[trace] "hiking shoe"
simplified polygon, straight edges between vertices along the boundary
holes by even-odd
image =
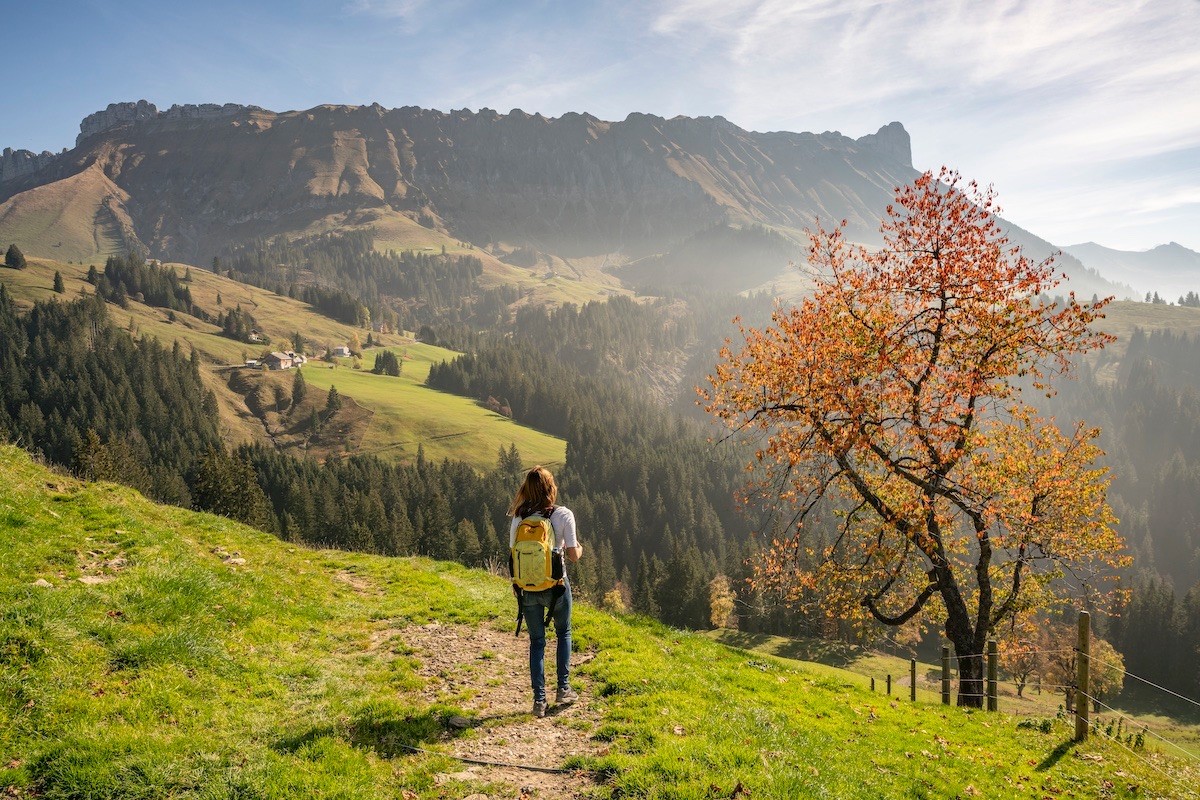
[[[556,705],[566,705],[575,702],[578,698],[578,694],[568,686],[564,687],[559,687],[556,692]]]
[[[534,701],[532,710],[532,714],[537,718],[545,718],[547,711],[547,705],[546,701]]]

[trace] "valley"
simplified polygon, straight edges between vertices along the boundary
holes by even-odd
[[[811,570],[870,522],[842,496],[808,529],[797,511],[821,485],[755,484],[749,468],[774,460],[789,478],[798,455],[763,448],[773,430],[718,425],[711,393],[721,380],[740,391],[722,349],[781,322],[838,274],[810,263],[805,230],[846,220],[827,252],[862,245],[868,259],[896,188],[918,179],[908,133],[897,121],[856,139],[839,133],[756,132],[722,119],[633,113],[618,122],[576,112],[555,116],[322,104],[304,111],[119,102],[84,119],[74,148],[0,161],[0,247],[19,246],[21,261],[0,269],[0,684],[21,702],[0,703],[0,788],[15,796],[1194,797],[1194,718],[1133,688],[1109,701],[1184,754],[1132,745],[1131,734],[1074,743],[1052,693],[1043,700],[1002,694],[1020,718],[942,706],[924,685],[915,706],[866,687],[910,658],[929,672],[947,635],[937,569],[984,552],[982,536],[868,587],[835,590]],[[1031,494],[1031,511],[1003,521],[989,517],[996,536],[1044,525],[1057,542],[995,548],[1030,558],[1015,574],[1040,590],[1072,586],[1071,603],[1042,611],[1005,600],[993,632],[1007,652],[1069,619],[1093,585],[1053,561],[1072,540],[1048,522],[1055,514],[1080,537],[1104,529],[1114,579],[1111,613],[1096,612],[1096,638],[1123,658],[1121,669],[1186,700],[1200,694],[1200,304],[1143,301],[1125,281],[1134,273],[1097,271],[1086,255],[1056,260],[1056,275],[1026,283],[970,314],[955,345],[926,353],[966,352],[1023,308],[1039,321],[1016,361],[1043,347],[1055,326],[1071,327],[1074,295],[1114,298],[1090,329],[1115,339],[1073,362],[1073,379],[1038,386],[1025,367],[968,385],[989,385],[982,420],[1030,398],[1030,413],[1063,431],[1095,425],[1095,513],[1080,523],[1069,502],[1044,513],[1035,489],[1075,484],[1038,459],[997,458],[1046,469],[1004,496]],[[579,608],[576,654],[586,702],[547,723],[562,752],[538,749],[544,782],[523,783],[521,744],[545,732],[528,714],[504,571],[508,502],[528,468],[545,464],[554,472],[589,555],[570,569]],[[808,417],[781,400],[798,430],[868,385],[892,350],[838,337],[884,307],[881,299],[808,331],[774,365],[760,352],[745,374],[776,367],[750,402],[797,394],[818,364],[836,386]],[[998,232],[1037,261],[1057,248],[999,217]],[[912,613],[873,607],[897,581],[923,591]],[[943,252],[919,247],[897,297],[941,272],[915,264]],[[1005,439],[963,439],[947,465],[964,455],[985,461]],[[1000,278],[986,273],[941,296],[943,308]],[[894,363],[881,407],[898,387],[925,386]],[[784,542],[809,536],[792,561],[774,561]],[[267,358],[308,359],[301,369],[263,369]],[[910,453],[870,479],[908,475]],[[916,421],[956,419],[976,398]],[[1022,590],[1020,580],[995,583],[1000,596]]]
[[[322,362],[314,359],[303,369],[314,387],[324,392],[334,385],[367,412],[347,421],[345,435],[313,443],[311,454],[323,458],[333,454],[373,454],[390,461],[410,462],[421,445],[430,459],[452,458],[485,470],[495,465],[497,449],[517,444],[518,450],[545,464],[562,464],[565,442],[518,424],[467,399],[424,387],[430,364],[453,358],[457,353],[393,334],[379,334],[380,348],[366,349],[359,369],[350,358]],[[310,355],[366,337],[366,333],[319,314],[306,304],[196,268],[168,264],[181,275],[191,275],[187,285],[198,305],[210,309],[242,307],[252,312],[270,345],[238,342],[222,335],[218,326],[197,318],[131,301],[126,308],[110,306],[113,323],[139,337],[152,337],[168,345],[178,342],[186,351],[200,354],[206,386],[216,395],[226,439],[230,444],[265,443],[287,451],[308,452],[306,430],[290,436],[275,436],[280,416],[271,409],[270,389],[262,389],[265,402],[247,403],[247,394],[258,387],[233,388],[234,376],[247,368],[238,366],[270,349],[291,349],[293,334],[300,332]],[[94,294],[95,288],[86,281],[87,266],[34,258],[27,269],[0,274],[19,307],[30,308],[36,302]],[[375,355],[381,348],[396,351],[404,363],[399,379],[371,374]],[[266,386],[291,386],[291,371],[264,374],[254,369]],[[52,290],[55,271],[63,276],[65,292],[60,296]]]

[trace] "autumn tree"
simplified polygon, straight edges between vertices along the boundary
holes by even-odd
[[[1066,709],[1073,710],[1075,701],[1078,657],[1074,644],[1076,640],[1076,630],[1070,625],[1053,625],[1049,627],[1045,664],[1046,678],[1054,688],[1064,694]],[[1120,692],[1123,687],[1125,674],[1124,658],[1108,641],[1092,636],[1089,641],[1089,685],[1094,711],[1099,712],[1104,700]]]
[[[959,704],[979,706],[983,695],[983,653],[987,639],[1002,621],[1033,603],[1044,604],[1086,591],[1093,601],[1105,591],[1101,579],[1123,560],[1106,499],[1107,473],[1096,466],[1098,431],[1078,424],[1065,431],[1039,418],[1020,387],[1050,392],[1050,379],[1069,370],[1071,357],[1102,346],[1112,338],[1089,328],[1107,300],[1083,306],[1070,294],[1060,305],[1043,301],[1061,280],[1050,259],[1034,262],[1008,243],[996,223],[994,194],[944,168],[897,190],[882,227],[883,247],[871,250],[845,241],[844,226],[810,233],[809,262],[816,288],[799,307],[778,307],[766,329],[742,328],[744,347],[725,346],[706,394],[708,409],[736,431],[758,440],[747,500],[761,493],[793,510],[755,569],[758,582],[797,597],[817,590],[827,614],[897,625],[938,615],[959,661]]]
[[[1046,639],[1044,621],[1027,614],[1020,614],[1010,617],[1007,624],[1001,626],[998,646],[999,666],[1013,681],[1016,687],[1018,698],[1022,697],[1024,689],[1032,677],[1044,675],[1046,667],[1045,653],[1055,648]]]
[[[709,584],[710,620],[713,628],[721,628],[736,627],[736,618],[734,614],[736,597],[731,582],[726,575],[716,575]]]

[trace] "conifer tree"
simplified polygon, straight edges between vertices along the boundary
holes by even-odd
[[[60,294],[65,293],[65,285],[61,274],[59,271],[55,271],[53,281],[53,291]]]
[[[24,269],[27,265],[26,258],[14,242],[9,247],[6,253],[5,262],[6,266],[13,269]]]
[[[298,406],[305,399],[307,392],[307,386],[302,369],[297,369],[294,374],[292,389],[293,406]]]
[[[74,466],[74,471],[81,479],[90,481],[111,480],[116,477],[116,466],[107,447],[101,442],[100,438],[94,429],[88,428],[84,435],[79,449],[76,454]]]
[[[656,600],[657,592],[657,581],[656,570],[644,551],[640,557],[636,581],[633,593],[633,607],[636,612],[652,617],[657,617],[659,613],[659,607]]]
[[[459,561],[466,566],[473,567],[480,566],[482,559],[482,548],[476,527],[470,520],[463,519],[459,521],[455,534]]]
[[[335,386],[331,385],[330,389],[327,396],[327,402],[325,408],[326,418],[330,417],[340,409],[342,405],[342,401],[337,391]]]

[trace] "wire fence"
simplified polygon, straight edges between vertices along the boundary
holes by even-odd
[[[1166,778],[1175,786],[1183,791],[1182,797],[1200,797],[1192,786],[1177,775],[1164,768],[1146,755],[1117,738],[1106,737],[1110,741],[1128,752],[1133,758]],[[1106,736],[1100,728],[1102,724],[1099,719],[1089,722],[1089,728],[1094,730],[1097,736]]]
[[[1119,664],[1095,658],[1088,655],[1089,664],[1101,665],[1120,673],[1124,677],[1132,679],[1200,709],[1200,701],[1196,700],[1129,671]],[[1010,678],[997,679],[997,683],[1027,688],[1031,686],[1042,689],[1059,690],[1076,690],[1075,684],[1047,683],[1040,681],[1016,681]],[[1022,652],[1031,656],[1065,655],[1070,653],[1074,658],[1078,653],[1077,647],[1053,649],[1029,649]],[[970,653],[961,655],[951,655],[951,662],[973,659],[987,659],[988,653]],[[961,694],[969,697],[982,696],[978,694]],[[987,677],[981,674],[978,679],[982,681]],[[961,674],[955,675],[952,670],[952,677],[957,677]],[[925,683],[930,684],[930,680],[926,678]]]
[[[1137,761],[1169,781],[1181,798],[1200,798],[1200,784],[1194,777],[1200,773],[1200,755],[1152,729],[1151,724],[1134,718],[1101,699],[1105,695],[1094,691],[1080,691],[1080,684],[1087,686],[1082,677],[1075,681],[1082,653],[1078,647],[1022,649],[1021,655],[1041,663],[1041,669],[1030,668],[1027,680],[998,677],[998,655],[990,643],[989,652],[955,655],[943,650],[942,664],[926,665],[921,679],[916,675],[916,659],[911,657],[909,673],[896,676],[888,675],[887,690],[909,683],[914,701],[918,685],[936,694],[940,690],[943,704],[955,696],[968,705],[987,705],[988,710],[997,710],[996,700],[1000,687],[1012,687],[1019,698],[1028,689],[1063,694],[1065,703],[1060,705],[1054,719],[1066,724],[1077,738],[1083,738],[1080,728],[1115,744]],[[1083,656],[1089,675],[1094,677],[1101,668],[1111,675],[1122,677],[1119,686],[1127,678],[1163,693],[1186,711],[1172,716],[1187,718],[1200,706],[1200,701],[1127,670],[1123,664],[1096,658],[1089,653]],[[1041,681],[1047,660],[1055,662],[1054,682]],[[960,688],[964,687],[963,670],[967,672],[966,692],[953,692],[949,682],[958,678]],[[973,659],[992,659],[985,668],[970,663]],[[1075,719],[1085,721],[1085,726],[1070,723],[1073,704]],[[1145,749],[1147,741],[1153,742],[1154,755],[1148,755]],[[1161,756],[1172,757],[1170,763],[1159,762]],[[1087,712],[1094,708],[1095,718]],[[1117,721],[1114,735],[1113,718]]]
[[[1153,731],[1142,722],[1137,721],[1111,706],[1095,698],[1085,695],[1085,699],[1092,702],[1096,706],[1105,708],[1112,714],[1138,727],[1142,733],[1159,741],[1200,766],[1200,756],[1175,743]]]
[[[1012,687],[1018,696],[1023,696],[1024,691],[1032,688],[1037,691],[1062,692],[1066,697],[1067,712],[1071,711],[1071,701],[1092,703],[1097,712],[1102,707],[1122,717],[1125,721],[1144,726],[1102,700],[1100,695],[1082,694],[1075,683],[1045,682],[1040,679],[1023,681],[1004,678],[989,679],[984,670],[980,670],[978,675],[970,677],[985,687],[986,691],[949,692],[950,696],[986,701],[995,698],[992,687]],[[1103,667],[1123,677],[1135,680],[1189,706],[1200,708],[1199,701],[1129,671],[1122,664],[1095,658],[1088,654],[1089,668]],[[925,690],[936,692],[941,688],[944,702],[947,698],[946,688],[949,681],[962,678],[961,672],[953,669],[936,677],[930,677],[938,669],[936,664],[916,680]],[[1073,662],[1080,654],[1076,647],[1047,649],[1029,649],[1022,652],[1028,655],[1041,657],[1070,655]],[[1187,756],[1191,760],[1200,760],[1199,756],[1147,728],[1146,734]],[[988,657],[989,653],[970,653],[961,655],[951,655],[949,661],[953,663]],[[893,676],[888,676],[888,686],[913,686],[912,676],[901,674],[893,681]]]
[[[1173,691],[1149,680],[1128,671],[1121,665],[1099,660],[1088,656],[1090,663],[1103,665],[1119,671],[1126,677],[1130,677],[1176,698],[1184,701],[1196,707],[1200,708],[1200,702]]]

